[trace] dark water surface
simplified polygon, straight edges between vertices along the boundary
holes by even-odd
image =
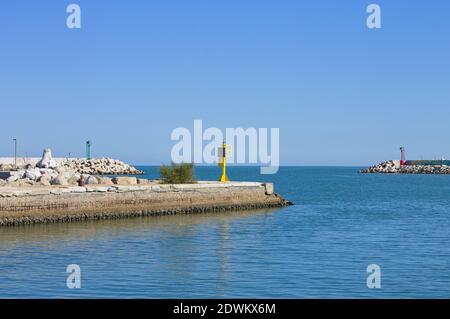
[[[259,175],[259,168],[233,167],[228,172],[232,180],[258,180],[276,182],[276,191],[297,204],[283,209],[187,216],[151,217],[120,220],[0,228],[0,297],[114,297],[177,298],[203,297],[207,298],[246,297],[302,298],[321,297],[331,298],[378,297],[450,298],[450,176],[400,175],[357,175],[358,168],[335,168],[282,167],[277,175]],[[368,289],[366,283],[368,264],[377,264],[381,267],[382,288],[377,290]],[[66,266],[77,263],[81,268],[81,289],[68,289],[66,285]],[[199,179],[212,179],[220,174],[214,167],[201,167],[196,169]],[[144,167],[151,178],[157,177],[157,167]]]

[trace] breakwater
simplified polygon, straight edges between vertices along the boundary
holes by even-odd
[[[400,161],[390,160],[368,168],[360,171],[360,173],[369,173],[392,174],[450,174],[450,166],[446,165],[400,165]]]
[[[0,187],[0,226],[7,226],[40,223],[66,222],[86,220],[109,219],[144,216],[166,215],[229,211],[288,206],[292,204],[274,192],[274,186],[270,183],[244,182],[221,183],[217,182],[199,182],[195,184],[159,184],[136,186],[114,185],[94,185],[83,187],[78,186],[20,187]]]
[[[38,164],[43,158],[17,158],[17,168],[21,171],[39,166],[44,166],[41,168],[49,168],[62,167],[80,174],[105,175],[130,174],[139,175],[144,173],[133,166],[116,159],[108,158],[94,158],[89,160],[82,158],[51,158],[43,165]],[[0,171],[12,171],[15,167],[15,158],[0,158]],[[51,161],[54,164],[47,164]]]
[[[69,170],[72,170],[81,174],[108,175],[126,174],[130,174],[137,175],[144,173],[131,165],[125,163],[119,160],[107,158],[88,159],[82,159],[62,161],[60,165]]]

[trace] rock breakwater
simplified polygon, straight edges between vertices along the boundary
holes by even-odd
[[[91,159],[89,160],[85,159],[69,160],[61,163],[61,166],[65,167],[76,172],[80,174],[105,175],[139,175],[145,173],[130,165],[118,160],[109,158],[99,158],[97,159]]]
[[[149,183],[149,181],[132,177],[124,177],[113,179],[106,177],[98,176],[101,175],[139,175],[144,173],[130,165],[118,160],[108,158],[90,159],[72,159],[60,162],[55,161],[52,157],[51,149],[45,149],[42,158],[34,165],[28,165],[24,168],[1,173],[0,180],[0,186],[44,186],[55,185],[59,186],[76,185],[80,186],[94,184],[124,184],[128,185],[143,184]]]
[[[444,165],[400,165],[400,161],[390,160],[368,168],[360,171],[360,173],[368,173],[391,174],[450,174],[450,166]]]

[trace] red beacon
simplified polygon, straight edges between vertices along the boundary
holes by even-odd
[[[401,154],[400,165],[403,166],[406,164],[405,148],[404,147],[400,147]]]

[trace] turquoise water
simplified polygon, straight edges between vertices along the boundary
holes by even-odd
[[[258,180],[276,182],[276,191],[297,204],[284,209],[188,216],[154,217],[66,224],[26,226],[0,229],[0,297],[84,297],[209,298],[246,297],[291,298],[334,297],[355,298],[411,297],[418,298],[450,298],[450,176],[402,175],[357,175],[358,168],[320,168],[282,167],[277,175],[260,176],[258,168],[235,167],[230,169],[230,178],[234,180]],[[66,285],[66,266],[77,263],[81,268],[81,289],[68,289]],[[368,264],[378,264],[381,268],[381,289],[368,289],[366,283]],[[199,167],[196,172],[200,179],[208,179],[219,174],[218,169],[211,167]],[[157,176],[157,167],[144,167],[151,179]]]

